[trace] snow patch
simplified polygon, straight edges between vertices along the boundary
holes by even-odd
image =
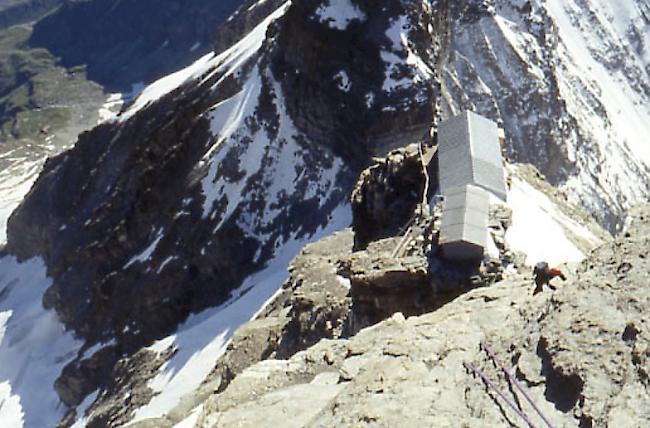
[[[316,11],[319,21],[320,22],[329,26],[329,28],[340,30],[345,30],[351,22],[356,20],[361,21],[365,21],[366,15],[354,4],[349,0],[327,0],[326,2],[322,3]]]
[[[69,428],[85,428],[88,421],[90,415],[86,415],[87,411],[94,402],[99,394],[99,390],[96,391],[88,395],[81,404],[77,407],[76,411],[76,415],[79,419]]]
[[[123,122],[129,119],[146,106],[178,88],[187,81],[205,72],[213,65],[214,53],[209,53],[202,57],[190,66],[162,78],[145,88],[129,109],[118,116],[118,120]]]
[[[85,356],[91,357],[97,352],[102,349],[106,347],[113,346],[116,344],[116,340],[114,338],[110,340],[111,341],[97,343],[83,352],[80,358],[82,358],[87,357]]]
[[[10,152],[0,156],[0,162],[5,161],[9,163],[9,167],[0,171],[0,245],[5,244],[7,239],[6,230],[6,224],[9,217],[14,210],[20,203],[25,195],[28,193],[41,170],[45,157],[36,161],[30,161],[26,158],[9,158]]]
[[[580,262],[585,256],[572,240],[571,235],[581,237],[595,244],[600,241],[588,229],[578,223],[559,210],[553,202],[544,194],[520,178],[513,176],[511,187],[508,194],[508,205],[512,210],[512,224],[506,234],[506,240],[511,249],[527,254],[526,264],[531,266],[540,261],[546,261],[553,265],[566,262]]]
[[[144,90],[145,86],[143,82],[138,82],[138,83],[131,85],[131,90],[126,93],[113,93],[109,94],[104,104],[100,108],[98,112],[99,117],[98,124],[102,124],[102,123],[115,120],[119,114],[122,107],[126,104],[130,102]]]
[[[337,274],[336,277],[337,281],[344,287],[348,289],[352,288],[351,287],[351,284],[350,279],[349,279]]]
[[[344,70],[340,70],[336,75],[334,75],[333,79],[337,84],[340,90],[344,91],[345,92],[349,92],[351,88],[351,82],[347,74]]]
[[[386,32],[386,36],[391,42],[388,50],[382,50],[380,54],[382,59],[386,64],[385,73],[385,79],[382,88],[385,92],[389,92],[410,87],[414,83],[418,83],[429,80],[435,75],[430,66],[414,51],[408,38],[408,32],[411,25],[406,15],[402,15],[393,20]],[[424,100],[418,100],[419,103]]]
[[[98,124],[100,124],[113,119],[116,117],[124,103],[123,97],[121,93],[111,93],[107,98],[104,104],[100,108],[98,112],[99,117]]]
[[[228,151],[227,149],[221,150],[219,154],[209,161],[211,166],[207,175],[201,182],[205,200],[203,204],[203,213],[202,218],[207,218],[212,211],[215,202],[220,199],[225,198],[227,205],[221,220],[220,225],[229,218],[236,206],[235,202],[240,198],[246,179],[252,172],[257,170],[261,162],[267,135],[263,132],[257,132],[253,141],[250,146],[258,150],[248,150],[240,160],[240,165],[244,167],[247,173],[245,177],[241,179],[236,183],[232,183],[224,178],[217,180],[219,169]],[[242,126],[244,119],[254,114],[261,88],[261,79],[258,73],[254,73],[245,84],[241,92],[216,106],[211,116],[211,127],[213,134],[218,135],[217,141],[204,157],[204,162],[226,140],[232,137],[235,132]]]
[[[124,270],[137,262],[143,262],[149,260],[151,256],[156,249],[160,241],[163,237],[163,230],[161,227],[156,233],[154,240],[140,253],[132,257],[129,261],[124,267]]]
[[[180,422],[176,424],[173,428],[193,428],[198,420],[203,408],[203,403],[191,411],[190,415]]]

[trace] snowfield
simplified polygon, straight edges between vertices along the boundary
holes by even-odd
[[[583,260],[586,256],[576,245],[574,240],[577,236],[594,247],[603,242],[586,228],[565,214],[544,194],[522,179],[512,175],[512,182],[508,194],[507,204],[512,210],[512,224],[506,234],[506,241],[513,250],[526,254],[526,264],[532,266],[541,261],[546,261],[552,265],[569,262],[578,262]]]
[[[53,310],[45,310],[42,306],[43,293],[51,284],[51,280],[47,278],[44,262],[40,259],[32,259],[20,264],[12,257],[3,257],[0,261],[0,426],[10,428],[21,428],[54,427],[64,415],[67,409],[61,402],[53,387],[54,382],[65,365],[75,357],[83,343],[75,339],[71,332],[66,332]]]

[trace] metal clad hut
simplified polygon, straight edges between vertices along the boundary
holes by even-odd
[[[439,179],[444,201],[440,234],[440,243],[445,257],[455,260],[472,260],[482,258],[487,245],[490,193],[505,201],[506,197],[506,187],[497,124],[472,112],[465,112],[440,124],[438,137]]]
[[[497,124],[472,112],[465,112],[440,124],[438,132],[438,150],[440,174],[440,187],[443,195],[450,189],[470,184],[483,188],[501,199],[506,201],[506,187],[503,166],[503,161],[499,141],[499,132]]]
[[[442,217],[440,241],[443,245],[443,252],[447,258],[458,260],[467,259],[481,259],[487,244],[487,235],[489,211],[489,194],[484,190],[475,186],[468,185],[451,190],[445,196],[445,204]]]

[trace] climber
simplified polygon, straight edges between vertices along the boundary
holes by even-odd
[[[547,262],[542,261],[536,264],[534,268],[533,272],[535,276],[535,281],[536,287],[533,292],[533,296],[539,293],[543,290],[543,287],[546,283],[553,290],[557,289],[549,282],[556,277],[560,277],[564,282],[566,279],[566,277],[560,269],[554,268],[550,268]]]

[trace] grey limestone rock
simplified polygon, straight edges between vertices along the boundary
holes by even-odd
[[[547,291],[532,297],[533,279],[524,275],[511,275],[491,287],[475,289],[431,313],[406,318],[398,314],[347,339],[324,340],[284,361],[269,360],[246,369],[222,394],[211,397],[206,404],[197,427],[221,427],[237,420],[240,426],[270,426],[256,416],[265,411],[270,421],[295,416],[296,426],[307,427],[345,426],[433,426],[440,427],[527,426],[493,391],[463,368],[463,361],[472,361],[538,424],[542,423],[525,400],[509,386],[502,374],[479,348],[480,341],[486,341],[514,372],[542,412],[557,427],[644,426],[649,418],[650,400],[648,375],[650,368],[650,338],[645,308],[650,304],[650,291],[647,287],[647,273],[650,267],[646,254],[650,237],[650,224],[646,219],[647,211],[635,211],[637,221],[631,228],[635,235],[610,242],[593,252],[586,261],[568,274],[569,278],[556,292]],[[310,397],[310,406],[296,406],[303,397]]]

